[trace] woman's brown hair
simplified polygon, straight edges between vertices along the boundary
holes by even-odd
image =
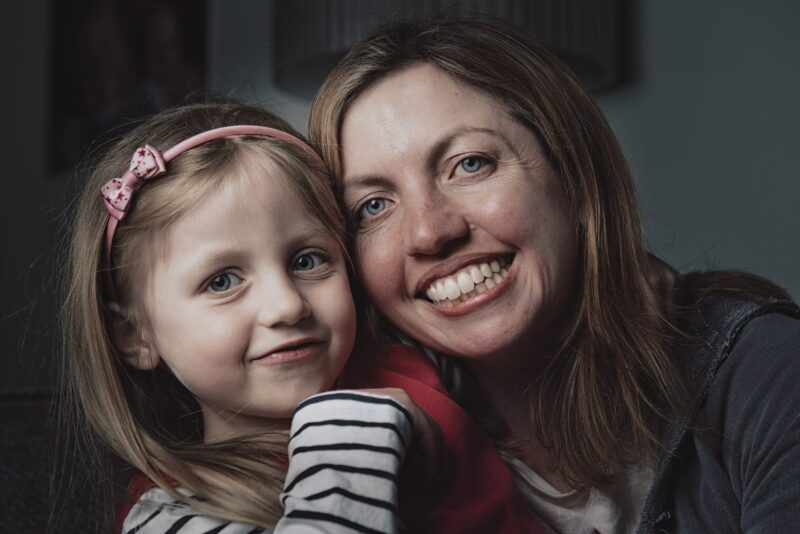
[[[167,173],[138,191],[134,208],[120,224],[115,235],[111,266],[104,265],[103,236],[108,215],[100,196],[100,185],[126,171],[135,148],[149,144],[163,150],[205,130],[240,124],[270,126],[299,136],[285,121],[262,109],[230,102],[189,105],[161,113],[138,126],[108,149],[92,166],[73,211],[64,275],[64,303],[61,315],[63,358],[63,409],[84,458],[107,460],[94,464],[106,485],[104,495],[119,503],[132,473],[138,470],[177,499],[211,515],[265,526],[274,525],[283,513],[278,500],[285,476],[286,432],[277,430],[253,437],[203,444],[202,416],[197,401],[163,363],[150,372],[128,367],[115,349],[109,330],[110,299],[130,324],[143,330],[148,324],[142,301],[146,289],[149,263],[159,252],[159,243],[169,225],[229,179],[239,179],[243,166],[263,165],[266,172],[297,194],[310,213],[341,242],[343,221],[323,168],[294,144],[272,138],[241,136],[220,138],[187,151],[169,163]],[[106,274],[112,268],[114,296],[107,293]],[[114,524],[114,509],[107,501],[103,509],[110,514],[105,523]],[[192,497],[175,490],[178,486],[192,493]]]
[[[563,182],[579,242],[580,258],[577,304],[563,331],[560,348],[538,363],[529,389],[531,426],[548,451],[550,463],[575,487],[607,485],[617,469],[640,460],[658,445],[658,429],[668,416],[689,419],[690,409],[678,361],[669,351],[678,333],[670,321],[670,307],[652,281],[654,260],[645,249],[634,184],[621,149],[597,105],[573,74],[547,50],[508,25],[493,21],[445,17],[426,21],[388,24],[354,46],[328,76],[311,107],[309,135],[338,183],[342,178],[341,126],[351,104],[375,83],[414,64],[425,63],[442,70],[454,79],[493,97],[510,115],[530,130],[541,142]],[[472,413],[480,420],[489,421],[485,413]]]

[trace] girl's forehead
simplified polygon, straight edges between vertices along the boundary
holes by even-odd
[[[330,232],[314,212],[303,203],[300,195],[287,186],[284,181],[265,176],[251,180],[235,178],[225,183],[171,223],[159,230],[148,245],[153,272],[175,272],[190,273],[207,265],[228,262],[250,262],[268,256],[291,254],[298,245],[313,243],[319,245],[330,240],[326,237]]]
[[[302,224],[304,233],[332,237],[337,243],[341,241],[341,225],[336,223],[338,207],[329,185],[316,175],[300,160],[284,158],[277,162],[271,150],[267,151],[251,146],[239,151],[236,156],[220,168],[195,175],[188,174],[171,184],[164,183],[150,205],[161,204],[161,210],[151,221],[141,220],[140,225],[151,227],[146,238],[138,240],[138,249],[131,256],[135,261],[140,280],[148,280],[159,262],[167,261],[176,256],[175,251],[187,242],[187,236],[194,236],[197,246],[212,239],[223,240],[227,238],[240,240],[273,238]],[[302,217],[290,217],[295,212]]]

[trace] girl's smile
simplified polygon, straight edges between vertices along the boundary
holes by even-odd
[[[149,322],[145,334],[151,356],[150,366],[161,359],[198,400],[203,410],[206,439],[263,430],[270,419],[288,419],[296,405],[306,397],[331,388],[343,367],[353,346],[355,327],[355,314],[344,257],[337,240],[324,228],[284,182],[293,178],[279,176],[269,164],[246,159],[239,173],[226,178],[220,188],[207,194],[194,208],[167,227],[162,253],[156,254],[144,305]]]
[[[325,346],[324,341],[313,339],[300,339],[300,340],[288,342],[279,347],[260,356],[250,359],[249,362],[268,365],[275,364],[299,362],[319,355],[323,353]]]

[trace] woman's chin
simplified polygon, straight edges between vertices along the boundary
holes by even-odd
[[[439,331],[429,338],[420,341],[438,352],[460,358],[484,366],[516,364],[522,364],[527,358],[525,352],[518,348],[525,345],[522,338],[526,337],[521,332],[498,325],[487,325],[487,327],[476,330],[461,331],[454,329],[449,332]]]

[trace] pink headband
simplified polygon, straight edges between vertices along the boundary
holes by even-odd
[[[101,189],[104,203],[109,214],[105,235],[105,264],[107,268],[107,283],[110,292],[113,296],[113,285],[111,279],[111,250],[114,234],[119,222],[123,220],[129,208],[130,202],[138,189],[148,180],[166,174],[166,164],[179,155],[199,145],[219,138],[240,135],[249,135],[275,138],[291,142],[305,150],[312,158],[322,164],[321,158],[310,146],[300,139],[286,132],[269,127],[249,125],[238,125],[213,129],[191,137],[177,144],[162,154],[159,150],[149,145],[139,148],[134,152],[129,170],[119,178],[114,178],[106,183]]]

